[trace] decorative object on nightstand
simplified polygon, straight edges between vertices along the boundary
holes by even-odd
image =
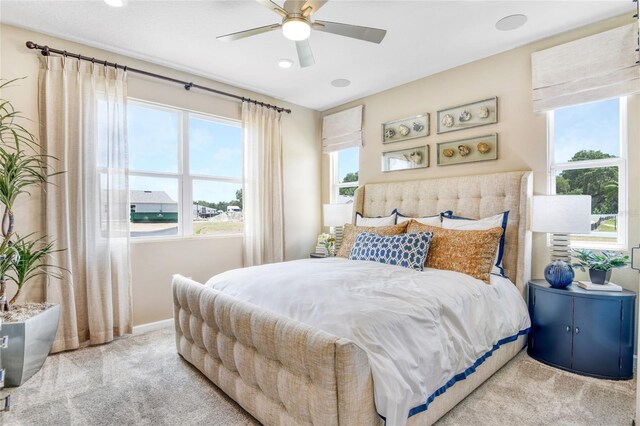
[[[528,354],[533,358],[546,364],[579,374],[608,379],[631,379],[633,375],[633,354],[635,331],[635,308],[636,294],[630,291],[610,292],[601,291],[595,292],[584,290],[574,284],[564,288],[554,288],[543,280],[531,280],[528,287],[529,312],[532,324],[528,339]]]
[[[607,251],[603,251],[599,255],[588,249],[572,249],[572,256],[577,259],[578,263],[571,265],[585,271],[585,267],[589,268],[589,274],[592,284],[608,284],[611,277],[613,268],[622,268],[630,265],[630,257],[619,252]]]
[[[323,204],[323,223],[325,227],[334,227],[335,241],[335,250],[337,251],[340,247],[342,241],[343,229],[344,224],[352,222],[353,208],[353,203],[339,203],[335,204]]]
[[[569,246],[570,242],[569,234],[588,234],[591,230],[591,195],[545,195],[533,197],[533,213],[531,227],[531,232],[551,233],[551,263],[547,265],[544,271],[545,278],[552,286],[562,288],[571,284],[575,275],[570,263],[571,259]]]
[[[335,237],[331,234],[323,233],[318,236],[318,244],[316,248],[316,253],[325,256],[334,256],[336,251],[335,244]]]

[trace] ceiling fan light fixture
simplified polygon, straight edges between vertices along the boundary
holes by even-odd
[[[288,59],[281,59],[279,60],[278,61],[278,66],[281,68],[287,69],[291,67],[292,67],[293,63],[294,62]]]
[[[123,7],[125,4],[126,0],[104,0],[105,3],[110,6],[115,7]]]
[[[290,40],[295,41],[299,41],[306,40],[310,35],[311,31],[311,27],[309,23],[306,19],[297,17],[290,17],[285,20],[282,25],[282,30],[284,37]]]

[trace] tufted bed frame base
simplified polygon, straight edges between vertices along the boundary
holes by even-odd
[[[177,352],[264,425],[384,425],[375,409],[371,371],[366,353],[350,340],[334,336],[289,318],[278,315],[183,277],[176,275],[172,281]],[[489,175],[380,184],[369,184],[357,189],[355,207],[367,216],[388,214],[392,205],[406,215],[427,215],[450,209],[465,217],[482,217],[510,210],[504,265],[506,270],[523,294],[529,277],[530,235],[526,230],[532,186],[531,172],[512,172]],[[517,354],[525,344],[525,335],[505,345],[496,351],[466,379],[458,382],[433,401],[428,410],[410,417],[408,425],[431,425],[463,399]]]

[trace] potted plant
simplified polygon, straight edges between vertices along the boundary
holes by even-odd
[[[15,232],[14,204],[19,197],[29,195],[31,190],[44,186],[54,173],[47,168],[47,156],[40,153],[41,149],[35,136],[21,124],[26,118],[16,111],[11,102],[0,97],[0,203],[3,208],[1,224],[0,257],[0,317],[2,321],[0,336],[7,337],[2,352],[2,366],[5,370],[5,385],[10,386],[19,386],[41,368],[50,350],[57,330],[60,312],[59,305],[44,303],[15,304],[23,288],[36,277],[49,276],[61,278],[62,270],[47,261],[56,250],[53,243],[47,241],[47,237],[36,237],[34,233],[21,236]],[[9,283],[15,287],[15,293],[11,300],[7,301]],[[0,81],[0,91],[15,81]]]
[[[572,249],[573,257],[577,259],[579,263],[575,263],[571,266],[581,269],[583,271],[588,267],[591,282],[595,284],[607,284],[610,279],[613,268],[621,268],[627,266],[630,262],[629,257],[618,252],[608,251],[603,251],[599,255],[588,249]]]

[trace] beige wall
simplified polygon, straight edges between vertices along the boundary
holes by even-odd
[[[360,154],[360,184],[366,183],[456,176],[531,169],[534,173],[534,192],[541,194],[547,191],[546,115],[532,113],[530,54],[536,51],[615,27],[631,21],[631,16],[624,16],[577,30],[477,61],[336,107],[324,113],[331,113],[360,104],[364,104],[364,131],[365,145]],[[494,96],[499,97],[499,123],[493,125],[441,135],[436,135],[436,110]],[[499,134],[499,160],[441,167],[436,166],[436,143],[495,132]],[[383,146],[381,142],[381,123],[426,112],[431,113],[431,136]],[[430,168],[385,173],[381,172],[380,163],[381,153],[385,150],[408,148],[425,144],[430,144]],[[629,99],[629,148],[632,167],[629,167],[630,182],[639,182],[638,168],[633,166],[639,157],[639,100],[635,97]],[[549,261],[545,235],[535,234],[534,239],[533,277],[542,277],[543,268]],[[630,194],[629,213],[630,245],[640,244],[638,194],[633,185]],[[629,289],[636,291],[638,287],[638,273],[628,269],[614,272],[613,279]],[[323,202],[328,202],[329,195],[328,182],[328,155],[323,155]]]
[[[17,108],[34,120],[30,129],[37,133],[37,89],[38,67],[37,52],[26,49],[25,42],[30,41],[147,70],[291,108],[292,114],[283,116],[283,139],[285,211],[285,246],[287,260],[306,257],[320,229],[320,174],[319,113],[315,111],[220,83],[90,47],[2,24],[0,28],[0,77],[5,79],[27,76],[18,86],[4,91],[2,96],[12,100]],[[132,244],[132,265],[135,326],[172,317],[170,286],[171,274],[178,273],[203,281],[218,272],[242,266],[242,237],[229,237],[177,238],[163,241],[137,241]],[[210,95],[194,90],[187,92],[181,86],[139,76],[130,73],[128,88],[131,97],[235,119],[240,119],[240,103],[232,99]],[[18,229],[22,232],[40,230],[42,211],[38,194],[21,201],[17,209]],[[30,285],[25,295],[27,300],[41,300],[44,296],[43,285]]]

